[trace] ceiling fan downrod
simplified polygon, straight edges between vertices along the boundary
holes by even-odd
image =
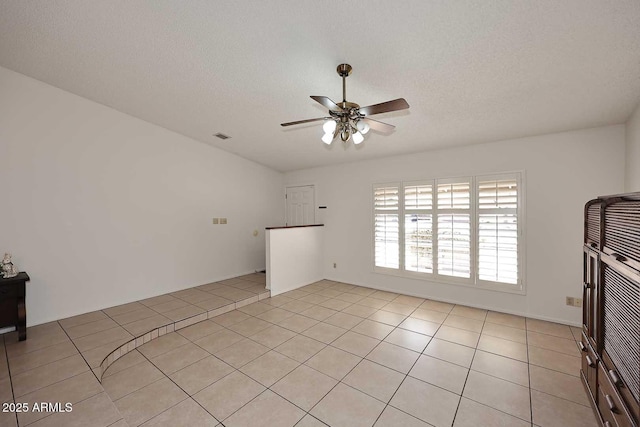
[[[352,67],[348,64],[340,64],[337,68],[337,73],[342,77],[343,95],[343,104],[346,103],[346,78],[350,75],[352,71]]]

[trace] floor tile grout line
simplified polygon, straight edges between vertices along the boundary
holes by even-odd
[[[306,418],[306,416],[308,416],[318,421],[321,425],[321,426],[332,427],[327,424],[311,414],[307,412],[306,411],[305,416],[304,416],[297,422],[296,423],[293,427],[298,427],[304,418]],[[226,426],[221,426],[224,427]]]
[[[110,424],[107,426],[105,427],[110,427],[114,426],[122,421],[126,423],[126,420],[124,418],[120,418],[122,419],[115,421],[115,422]]]
[[[424,352],[429,345],[430,344],[437,333],[442,326],[446,317],[436,330],[434,334],[431,338],[427,344],[419,354],[419,355],[416,359],[412,365],[408,370],[404,377],[386,404],[384,409],[383,410],[378,416],[375,422],[373,423],[375,424],[386,409],[389,405],[400,411],[403,412],[402,410],[391,405],[391,402],[408,377],[409,377],[409,374],[413,369],[420,359],[421,356],[424,355]],[[410,415],[422,421],[427,422],[427,421],[417,417],[415,415],[409,414]],[[419,308],[417,308],[411,313],[413,313]],[[435,385],[428,383],[426,383],[434,386],[436,386]],[[391,333],[394,331],[390,332]]]
[[[21,399],[30,394],[44,389],[71,379],[85,374],[90,371],[84,371],[64,379],[47,385],[36,389],[20,396]],[[101,393],[106,393],[106,390],[101,386],[99,391],[96,393],[86,397],[83,399],[73,403],[73,405],[76,405],[94,397],[95,397]],[[29,423],[25,424],[16,424],[19,426],[28,426],[56,414],[53,412],[45,416]],[[18,414],[16,412],[16,420]],[[111,399],[111,397],[108,398]],[[120,413],[120,411],[117,412]]]
[[[140,365],[140,364],[144,363],[144,359],[143,361],[140,361],[126,368],[121,370],[114,373],[110,373],[109,375],[104,375],[108,372],[108,368],[103,374],[103,381],[107,378],[108,378],[121,372]],[[134,353],[132,352],[137,351],[140,353],[137,348],[133,351],[129,353]]]
[[[479,335],[481,339],[483,335],[486,336],[491,336],[489,337],[500,339],[514,343],[524,345],[527,350],[527,354],[530,347],[533,347],[558,354],[570,357],[579,358],[579,356],[576,356],[555,350],[537,346],[512,340],[505,338],[487,334],[483,332]],[[486,350],[480,350],[490,353],[494,354],[511,359],[521,361],[522,363],[522,360],[496,353]],[[541,367],[570,375],[565,372],[546,367],[539,365],[533,365]],[[455,343],[457,342],[445,340],[446,341]],[[463,329],[453,327],[456,329],[460,329],[466,331]],[[473,332],[471,331],[465,330],[468,332]],[[442,339],[441,337],[437,339]],[[530,363],[529,361],[525,363]]]
[[[61,344],[64,342],[59,342],[54,344],[44,346],[44,347],[34,349],[18,355],[13,357],[9,357],[8,353],[9,353],[7,349],[7,356],[9,360],[25,355],[50,348],[57,345]]]
[[[78,373],[70,376],[61,380],[59,380],[45,386],[37,388],[27,393],[20,396],[17,397],[19,398],[23,398],[28,395],[44,389],[45,388],[61,383],[70,379],[75,378],[81,375],[91,372],[90,368],[89,370]],[[94,377],[95,379],[95,374]],[[82,399],[85,400],[87,399]]]
[[[392,395],[388,402],[387,402],[385,407],[376,420],[377,423],[377,421],[386,408],[387,406],[391,406],[390,404],[393,399],[395,395],[411,372],[420,359],[420,357],[424,355],[424,352],[429,345],[435,337],[435,336],[440,329],[444,324],[444,323],[449,316],[451,312],[451,309],[445,318],[442,323],[441,322],[431,338],[427,344],[419,354],[418,358],[416,358],[416,359],[409,370],[408,370],[403,379]],[[423,304],[420,304],[411,312],[407,318],[412,316],[411,315]],[[425,383],[438,387],[436,385],[426,382]],[[393,331],[389,332],[391,333],[397,329],[399,327],[396,327]],[[403,411],[397,408],[395,408],[403,412],[405,411]],[[453,306],[452,309],[453,311]],[[435,323],[437,322],[432,322]],[[415,377],[410,377],[413,378]]]
[[[157,380],[125,395],[116,400],[118,401],[149,386],[166,378],[170,381],[184,393],[187,395],[187,398],[182,400],[174,405],[155,415],[149,419],[143,422],[146,422],[169,410],[188,399],[191,399],[210,415],[218,422],[221,422],[195,399],[194,399],[192,395],[182,388],[150,359],[145,355],[141,353],[143,357],[159,371],[163,374],[164,378],[160,378]],[[234,368],[234,370],[225,375],[214,382],[214,383],[233,373],[238,370]]]
[[[149,307],[145,307],[155,312],[156,314],[143,318],[139,319],[126,323],[121,323],[110,315],[106,313],[104,314],[110,317],[119,327],[124,328],[127,332],[131,333],[126,329],[126,325],[140,321],[148,319],[155,316],[156,315],[162,315],[161,313],[157,312],[151,308]],[[128,313],[124,313],[122,314],[126,314]]]
[[[569,403],[582,406],[586,408],[591,408],[593,407],[589,404],[583,404],[563,397],[551,394],[547,392],[531,388],[533,389],[530,390],[538,392],[539,393],[559,399]]]
[[[97,396],[102,393],[106,394],[110,401],[114,403],[113,401],[106,391],[101,387],[100,391],[96,393],[86,397],[78,401],[73,403],[73,406],[77,405]],[[46,418],[56,415],[56,412],[52,412],[39,419],[25,424],[18,424],[19,427],[26,427],[33,424],[37,423]],[[74,378],[87,372],[88,371],[75,375],[64,380],[62,380],[52,384],[51,385],[57,384],[70,379]],[[116,406],[116,409],[122,418],[122,415]],[[44,387],[37,390],[41,390],[47,387]],[[120,420],[116,421],[117,422]]]
[[[58,362],[78,356],[81,356],[88,368],[88,370],[68,377],[69,378],[75,377],[77,375],[81,374],[85,372],[92,371],[92,369],[86,361],[80,352],[73,354],[51,362],[46,363],[19,373],[12,376],[12,382],[15,377],[22,375],[31,371],[35,369],[39,369]],[[48,386],[46,386],[37,388],[25,394],[29,394],[32,392],[43,388]],[[65,379],[49,384],[50,385],[55,384]],[[21,397],[25,395],[23,395],[16,397]]]
[[[529,423],[533,426],[534,425],[533,418],[533,408],[531,392],[533,390],[531,386],[530,373],[531,361],[530,363],[529,353],[528,334],[529,330],[526,326],[526,323],[528,318],[524,317],[525,322],[525,343],[524,343],[527,353],[527,362],[521,362],[526,363],[527,367],[527,374],[528,386],[530,409],[530,419]],[[512,414],[507,413],[499,409],[495,408],[474,400],[476,402],[483,405],[496,410],[524,421],[526,421],[519,417]],[[501,378],[493,376],[489,374],[483,373],[483,374],[491,376],[509,382],[513,384],[520,385],[520,384]]]
[[[528,328],[525,333],[525,337],[527,353],[527,369],[529,389],[530,416],[531,426],[533,427],[534,423],[533,410],[533,403],[531,383],[531,375],[529,351],[529,347],[528,340],[529,337],[528,332]],[[525,317],[525,327],[527,327],[527,321]]]
[[[465,396],[460,397],[471,401],[478,404],[495,411],[506,415],[510,417],[515,418],[526,423],[532,424],[531,423],[531,422],[524,419],[518,416],[509,413],[504,411],[504,410],[499,409],[478,401]]]
[[[150,418],[143,421],[140,426],[156,417],[180,404],[189,399],[193,400],[197,403],[199,403],[183,390],[181,390],[185,393],[187,397],[174,404],[158,413],[154,415]],[[148,384],[114,401],[109,395],[109,397],[112,401],[117,410],[116,402],[141,390],[157,383],[163,380],[165,378],[159,378],[159,379]],[[217,422],[218,420],[210,414]],[[126,419],[124,420],[128,423]],[[176,386],[178,385],[174,383]]]
[[[66,330],[65,331],[61,324],[60,326],[59,321],[58,322],[59,326],[61,327],[68,338],[74,346],[78,352],[78,353],[86,364],[89,369],[96,378],[100,384],[100,378],[97,378],[97,376],[93,370],[93,369],[74,341],[69,336]],[[67,357],[72,357],[76,355],[71,355],[73,356],[69,356]],[[67,358],[63,358],[62,360],[63,360]],[[45,366],[47,365],[42,365]]]
[[[457,409],[456,410],[456,417],[458,411],[461,400],[463,398],[470,400],[493,410],[497,411],[520,420],[527,422],[527,421],[515,415],[511,414],[482,402],[473,399],[465,396],[462,393],[460,396],[461,398]],[[465,384],[463,387],[463,392],[466,387],[466,383],[470,374],[472,370],[471,367],[473,364],[473,360],[475,360],[475,356],[478,351],[476,347],[470,366],[467,376],[467,379],[465,379]],[[474,372],[478,372],[484,375],[511,383],[523,387],[525,387],[521,385],[486,373],[474,370]],[[532,424],[532,420],[530,420],[529,423]],[[529,396],[530,394],[530,388],[529,386]],[[529,365],[528,361],[526,365]],[[454,420],[455,423],[455,417]]]
[[[543,350],[552,352],[554,353],[563,355],[576,358],[577,359],[581,358],[580,357],[580,355],[576,356],[563,352],[547,348],[529,344],[528,343],[527,348],[532,347]],[[579,351],[577,347],[575,349]]]
[[[97,334],[114,330],[119,328],[130,334],[124,327],[120,325],[117,325],[113,327],[105,330],[96,332],[92,334],[89,334],[85,336],[75,338],[71,338],[68,334],[67,335],[72,343],[73,342],[75,346],[76,344],[76,340],[79,340],[83,338],[87,338],[93,335],[97,335]],[[93,350],[103,345],[110,344],[108,343],[103,343],[105,344],[100,344],[94,347],[89,348],[83,351],[85,352]],[[76,346],[77,347],[79,352],[81,352],[79,348]],[[119,340],[115,340],[111,342],[114,342]],[[65,333],[68,333],[67,332],[65,329]]]
[[[4,352],[5,358],[7,365],[7,373],[9,380],[11,391],[11,399],[15,404],[15,394],[13,386],[13,379],[11,374],[11,370],[9,362],[9,359],[6,347],[6,334],[2,334],[2,341]],[[16,422],[16,426],[19,426],[18,419],[18,412],[16,411],[14,415],[15,417]]]
[[[68,334],[69,338],[73,340],[78,339],[89,336],[94,334],[112,329],[120,325],[113,319],[101,310],[99,311],[104,313],[107,318],[100,319],[66,328],[61,325],[59,326]],[[103,321],[107,319],[113,321],[117,325],[102,330],[89,333],[79,336],[72,338],[67,329],[71,329]]]
[[[71,325],[73,326],[63,326],[61,322],[71,318],[78,317],[88,314],[93,313],[102,312],[105,316],[109,317],[105,312],[104,314],[104,309],[100,309],[92,312],[78,314],[78,315],[73,316],[61,319],[55,320],[59,325],[64,330],[77,327],[86,325],[103,320],[105,320],[105,318],[98,319],[94,320],[90,320],[82,323]]]
[[[464,393],[469,377],[471,373],[474,360],[477,353],[477,346],[479,343],[480,338],[478,338],[469,366],[461,392],[459,401],[455,411],[454,416],[452,420],[452,425],[454,424],[458,414]],[[483,323],[482,329],[480,335],[481,337],[486,321],[486,314],[485,316],[485,320]]]

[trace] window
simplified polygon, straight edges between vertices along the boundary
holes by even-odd
[[[521,267],[521,205],[522,193],[520,173],[494,175],[374,185],[374,266],[377,271],[454,283],[486,287],[499,290],[522,291]]]
[[[438,180],[437,211],[437,221],[438,273],[442,275],[469,278],[471,273],[470,265],[471,231],[470,180],[466,179],[451,182]]]
[[[477,218],[478,240],[478,279],[489,281],[516,284],[518,280],[518,184],[516,179],[512,177],[505,177],[501,179],[479,180],[477,186],[478,214]]]
[[[399,185],[389,185],[391,186],[377,187],[374,191],[374,205],[375,265],[379,267],[392,268],[399,268]]]
[[[433,205],[432,184],[426,184],[404,185],[404,249],[405,269],[409,271],[433,273],[433,218],[432,209]]]

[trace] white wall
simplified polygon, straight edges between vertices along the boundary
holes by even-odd
[[[626,140],[625,191],[628,192],[635,192],[640,191],[640,103],[626,124]]]
[[[389,290],[563,322],[578,324],[582,315],[579,308],[565,306],[565,296],[581,296],[583,205],[594,196],[623,192],[624,179],[625,130],[623,125],[619,125],[450,149],[294,172],[285,175],[285,185],[316,184],[316,205],[326,205],[327,209],[322,211],[322,221],[325,225],[324,278]],[[526,278],[527,296],[516,295],[372,273],[372,183],[501,172],[525,169],[526,203]],[[364,144],[386,144],[383,137],[375,136]],[[595,172],[589,171],[589,165],[593,165]],[[332,269],[335,261],[338,269]]]
[[[0,252],[11,251],[17,266],[31,275],[27,296],[28,323],[32,325],[265,268],[264,226],[279,225],[285,213],[282,201],[283,175],[259,165],[0,67],[0,181],[2,185],[0,216]],[[228,217],[228,225],[212,225],[212,217]],[[253,230],[259,230],[259,237],[252,237]]]
[[[271,291],[271,295],[274,296],[318,281],[323,279],[323,251],[324,227],[318,226],[310,227],[292,227],[267,230],[266,240],[267,264],[267,286]]]

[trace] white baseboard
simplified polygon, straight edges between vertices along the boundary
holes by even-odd
[[[534,313],[525,313],[507,310],[500,307],[478,304],[470,304],[452,299],[434,298],[428,295],[409,292],[391,287],[380,286],[376,286],[369,284],[365,284],[346,282],[337,279],[327,278],[325,279],[328,280],[360,286],[366,287],[378,290],[385,291],[407,295],[453,304],[461,305],[498,312],[540,320],[576,327],[582,327],[581,322],[573,322],[562,319],[555,318]]]

